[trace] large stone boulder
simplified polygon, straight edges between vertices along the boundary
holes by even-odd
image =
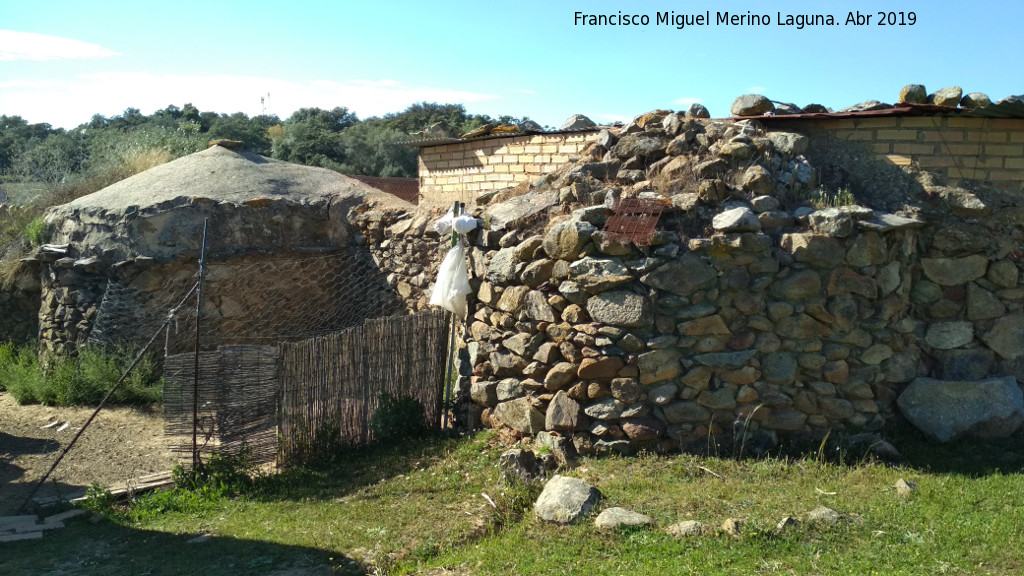
[[[1024,314],[1017,313],[997,320],[989,331],[982,336],[983,341],[1000,356],[1007,360],[1013,360],[1024,356]]]
[[[774,105],[769,99],[762,95],[756,94],[749,94],[738,97],[731,106],[731,113],[735,116],[741,117],[758,116],[762,115],[775,109]]]
[[[912,84],[903,87],[900,93],[898,100],[899,103],[924,104],[927,102],[927,92],[925,86],[918,84]]]
[[[718,278],[717,271],[709,264],[696,255],[687,253],[645,275],[641,280],[644,284],[682,296],[689,296],[694,292],[716,286]]]
[[[653,323],[653,315],[648,299],[643,296],[628,291],[616,290],[602,293],[592,297],[587,302],[587,311],[594,321],[615,326],[629,328],[641,327]]]
[[[1024,421],[1024,395],[1013,376],[974,381],[946,381],[920,377],[915,379],[899,397],[897,403],[906,418],[927,436],[940,442],[948,442],[967,436],[973,436],[985,438],[1009,436],[1016,432]]]
[[[545,415],[535,408],[528,397],[521,397],[513,400],[499,403],[492,414],[492,421],[498,426],[506,426],[522,434],[533,435],[543,430],[545,423]]]
[[[580,479],[556,475],[548,481],[534,506],[535,515],[541,520],[559,524],[571,524],[589,512],[600,498],[599,492],[592,486]]]
[[[749,208],[744,206],[726,210],[714,216],[712,223],[714,230],[720,232],[759,232],[761,228],[760,223],[757,217]]]
[[[576,259],[584,246],[596,229],[591,223],[574,220],[567,220],[554,225],[544,237],[543,244],[546,253],[552,258],[572,261]]]
[[[574,114],[567,119],[560,127],[560,131],[578,131],[587,130],[596,127],[596,124],[586,116],[581,114]]]
[[[960,102],[962,95],[962,88],[954,86],[941,89],[928,96],[929,103],[931,103],[939,106],[956,107]]]

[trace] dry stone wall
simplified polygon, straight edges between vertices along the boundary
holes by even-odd
[[[23,270],[6,286],[0,286],[0,336],[0,342],[12,341],[16,344],[24,344],[32,341],[36,338],[38,330],[38,312],[40,305],[40,296],[38,275],[31,270]]]
[[[911,383],[934,379],[962,384],[951,389],[973,390],[972,384],[997,377],[1008,398],[1020,397],[1019,380],[1024,380],[1024,288],[1020,287],[1024,213],[1012,200],[994,200],[914,174],[907,194],[894,180],[884,208],[899,207],[899,215],[821,194],[815,207],[797,192],[814,188],[820,175],[806,156],[809,140],[796,133],[765,132],[754,123],[699,121],[677,115],[651,114],[617,132],[602,131],[575,163],[534,183],[529,193],[477,212],[486,229],[470,235],[469,265],[475,292],[465,330],[473,373],[469,394],[480,421],[526,436],[546,432],[572,437],[579,448],[633,449],[638,446],[671,449],[705,441],[709,432],[755,445],[773,445],[780,437],[838,430],[878,430],[900,416],[897,400]],[[616,198],[641,196],[665,203],[666,209],[650,247],[612,242],[601,229]],[[382,229],[382,259],[393,262],[391,282],[427,289],[432,276],[402,271],[407,262],[430,256],[430,244],[416,244],[428,218],[401,216],[406,219]],[[1002,419],[1001,434],[1020,426],[1019,410]]]

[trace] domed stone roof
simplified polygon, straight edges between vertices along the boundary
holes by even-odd
[[[384,206],[409,206],[413,205],[328,169],[293,164],[219,146],[212,147],[148,170],[66,204],[52,208],[47,214],[47,221],[53,228],[52,243],[71,243],[79,254],[103,255],[105,260],[149,256],[166,262],[183,255],[193,256],[200,244],[205,220],[210,219],[208,251],[214,258],[254,253],[287,252],[295,249],[339,246],[348,235],[347,211],[364,202]]]

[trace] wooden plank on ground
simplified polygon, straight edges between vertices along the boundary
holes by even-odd
[[[38,519],[36,515],[18,515],[14,516],[0,516],[0,531],[7,530],[9,526],[18,525],[28,523],[35,523]]]
[[[33,539],[41,539],[43,535],[42,532],[31,532],[29,533],[21,533],[0,535],[0,542],[8,542]]]
[[[75,509],[71,509],[45,518],[45,522],[59,522],[90,513],[88,511],[80,508]]]
[[[45,522],[40,524],[26,525],[21,525],[15,529],[15,533],[25,533],[64,528],[63,522],[58,521],[54,522]]]

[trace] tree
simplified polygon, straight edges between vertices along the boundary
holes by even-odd
[[[275,157],[291,162],[337,169],[345,160],[345,148],[340,131],[358,122],[356,114],[348,112],[347,108],[337,107],[331,110],[325,110],[318,108],[303,108],[296,111],[285,123],[285,136],[274,150]]]
[[[280,123],[279,117],[271,115],[261,115],[250,118],[243,113],[239,112],[231,115],[222,115],[213,121],[209,128],[207,135],[209,139],[228,139],[241,141],[245,143],[245,148],[258,153],[267,155],[271,153],[272,143],[267,133],[269,128]]]
[[[52,185],[64,184],[69,177],[81,170],[88,157],[88,148],[84,139],[77,133],[68,134],[62,131],[48,135],[42,142],[27,149],[16,158],[13,167],[15,172],[22,176]]]
[[[138,126],[147,122],[149,118],[141,114],[139,109],[129,107],[121,115],[112,117],[108,120],[108,126],[112,128],[122,129],[126,129]]]
[[[394,177],[416,177],[418,169],[416,149],[397,144],[409,140],[409,135],[395,129],[387,127],[382,121],[374,119],[366,121],[346,129],[341,136],[346,155],[345,161],[339,169],[344,173],[349,174]]]

